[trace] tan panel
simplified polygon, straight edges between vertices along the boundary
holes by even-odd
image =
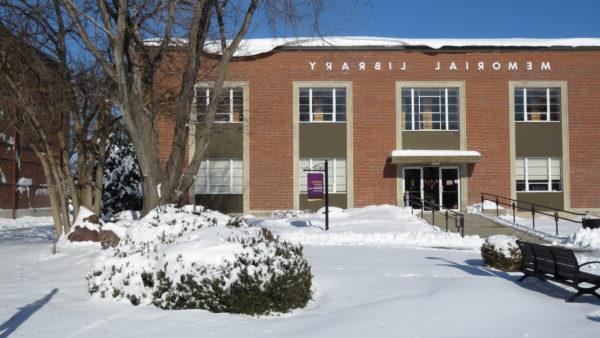
[[[516,196],[518,201],[527,202],[558,209],[564,209],[564,201],[563,203],[564,196],[562,192],[517,192]],[[529,208],[529,206],[526,207]]]
[[[402,131],[402,149],[417,149],[421,150],[425,149],[436,150],[460,150],[460,131]]]
[[[205,158],[234,158],[243,159],[243,131],[242,124],[238,123],[233,124],[229,123],[219,123],[213,125],[213,130],[211,131],[210,142],[206,151]]]
[[[515,122],[515,153],[516,157],[562,157],[562,128],[561,123],[555,122],[526,123]]]
[[[300,194],[300,200],[299,198],[300,206],[299,210],[305,210],[316,211],[324,206],[324,201],[320,200],[310,201],[307,200],[307,194]],[[337,193],[333,194],[330,194],[329,197],[330,206],[342,208],[347,208],[347,194],[343,193]]]
[[[196,194],[195,197],[195,204],[199,204],[209,209],[216,210],[225,213],[243,213],[243,194]]]
[[[300,158],[346,158],[347,149],[346,130],[346,123],[299,123],[299,154]]]

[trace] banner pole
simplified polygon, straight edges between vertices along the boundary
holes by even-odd
[[[326,159],[325,162],[324,166],[325,172],[325,231],[329,230],[329,198],[328,179],[329,181],[328,174],[328,162]]]

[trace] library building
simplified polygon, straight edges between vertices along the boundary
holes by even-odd
[[[600,77],[600,39],[414,39],[325,37],[301,39],[250,39],[244,41],[230,68],[207,152],[189,196],[192,202],[230,213],[267,213],[277,210],[316,210],[324,204],[307,197],[307,170],[328,161],[328,186],[330,204],[343,209],[378,204],[402,205],[407,195],[426,200],[448,209],[463,210],[481,200],[481,194],[486,193],[559,209],[584,212],[600,210]],[[197,83],[196,112],[202,116],[211,99],[211,82]]]

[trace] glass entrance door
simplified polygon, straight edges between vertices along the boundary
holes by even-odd
[[[421,168],[404,168],[404,185],[405,191],[410,196],[416,198],[410,198],[409,202],[412,207],[417,208],[421,208],[420,201],[416,199],[421,199]]]
[[[459,179],[459,171],[457,167],[408,167],[404,169],[404,191],[410,195],[441,206],[447,209],[460,209],[459,196],[460,192]],[[421,204],[411,198],[411,205],[416,208],[420,208]],[[431,205],[426,205],[427,209]]]
[[[428,202],[438,205],[440,204],[440,195],[439,184],[440,172],[439,167],[423,167],[423,199]],[[426,208],[432,207],[431,204],[426,203]]]
[[[459,181],[458,168],[441,168],[441,191],[440,193],[442,201],[441,205],[447,209],[459,209]]]

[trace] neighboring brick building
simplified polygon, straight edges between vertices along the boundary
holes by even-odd
[[[50,204],[47,186],[42,166],[32,149],[19,135],[7,120],[0,119],[0,218],[4,218],[37,215],[50,215]],[[37,53],[38,51],[25,44],[20,40],[12,36],[8,30],[0,25],[0,50],[6,53],[6,46],[27,48]],[[48,63],[54,65],[53,61],[48,58]],[[48,120],[43,122],[48,124]]]
[[[328,158],[335,170],[330,179],[333,204],[343,207],[359,207],[372,204],[400,204],[405,191],[452,208],[463,208],[479,201],[482,191],[559,208],[578,210],[600,209],[600,97],[600,39],[530,40],[420,40],[325,38],[326,42],[319,40],[303,40],[277,45],[278,41],[245,40],[246,55],[231,63],[224,106],[217,118],[225,123],[219,124],[191,195],[199,203],[231,212],[266,212],[271,210],[317,208],[321,203],[307,201],[303,168]],[[207,83],[198,85],[198,105],[200,112],[210,96]],[[167,122],[162,130],[169,132]]]
[[[43,171],[39,161],[33,152],[17,135],[12,129],[5,126],[0,126],[0,217],[17,217],[31,215],[50,215],[48,191]]]

